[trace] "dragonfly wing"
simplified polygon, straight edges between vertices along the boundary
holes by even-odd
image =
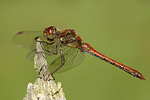
[[[74,48],[66,46],[63,46],[63,53],[65,60],[65,64],[56,72],[59,73],[66,71],[75,67],[82,63],[84,59],[84,52],[81,52],[78,48]],[[46,60],[47,60],[48,66],[51,73],[55,71],[61,64],[62,59],[61,61],[60,48],[58,44],[57,50],[58,48],[57,52],[57,55],[54,54],[50,55],[49,55],[52,50],[54,48],[51,48],[55,46],[54,45],[50,45],[48,46],[44,46],[44,48],[46,51],[44,52]],[[34,57],[36,53],[36,49],[34,49],[34,50],[30,52],[27,56],[27,59],[32,60],[33,62],[34,58]],[[53,53],[56,53],[56,49],[55,49]],[[50,51],[50,52],[46,52],[49,51]]]
[[[26,58],[29,60],[34,61],[34,58],[36,53],[36,49],[33,50],[27,54]]]
[[[74,48],[66,46],[64,46],[63,49],[63,53],[65,60],[65,64],[56,72],[58,73],[66,71],[75,67],[82,63],[84,59],[84,52],[81,52],[78,48]],[[50,59],[49,58],[49,56],[47,56],[46,58],[47,60],[47,57],[48,57],[49,60],[52,60],[49,64],[48,62],[49,66],[49,69],[51,73],[55,71],[61,64],[61,57],[60,53],[56,56],[52,56],[56,58],[54,60]]]
[[[17,33],[13,38],[13,42],[18,45],[24,48],[34,50],[36,47],[35,48],[36,42],[35,38],[38,37],[43,41],[47,41],[43,35],[43,32],[41,31],[24,31]]]
[[[54,56],[53,58],[53,53],[51,56],[50,53],[52,50],[54,46],[54,44],[52,45],[44,45],[44,51],[45,49],[44,54],[45,54],[48,59],[49,57],[49,60],[51,60],[55,58]],[[34,58],[37,51],[35,48],[33,51],[32,49],[31,53],[30,51],[26,57],[28,60],[34,61]],[[42,44],[42,46],[43,46],[43,45]]]

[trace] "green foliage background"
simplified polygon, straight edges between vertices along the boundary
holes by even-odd
[[[25,57],[29,51],[29,50],[24,49],[17,46],[12,43],[12,38],[17,32],[22,31],[43,31],[47,27],[51,25],[55,25],[58,29],[67,28],[71,28],[75,30],[82,36],[83,40],[87,42],[91,45],[97,50],[103,54],[135,69],[139,70],[143,74],[147,80],[146,81],[142,81],[107,63],[88,54],[85,55],[85,59],[86,58],[82,64],[75,68],[66,72],[54,75],[57,81],[61,81],[63,86],[64,91],[68,100],[149,100],[150,98],[150,56],[150,0],[91,0],[92,1],[84,0],[18,0],[1,0],[0,3],[0,81],[0,98],[3,100],[14,100],[21,99],[25,96],[26,92],[27,84],[30,82],[34,82],[37,76],[37,71],[36,73],[33,67],[33,62],[28,61]]]

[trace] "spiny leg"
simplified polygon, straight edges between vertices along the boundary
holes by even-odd
[[[60,43],[60,50],[61,60],[61,64],[56,70],[51,73],[51,76],[53,74],[61,68],[65,63],[65,59],[63,54],[62,45]]]
[[[51,52],[49,51],[44,49],[42,45],[45,45],[46,46],[54,44],[56,42],[54,41],[53,41],[50,43],[44,41],[40,41],[36,40],[38,43],[39,41],[41,45],[42,44],[41,46],[44,51]],[[55,44],[55,45],[56,45],[57,44]]]
[[[50,55],[55,54],[53,55],[57,55],[57,47],[58,43],[57,42],[50,53]],[[56,48],[56,53],[54,53],[54,51]]]
[[[57,55],[57,47],[58,43],[55,43],[54,47],[53,47],[52,51],[46,50],[42,47],[44,51],[48,52],[48,55],[53,55],[51,54]],[[56,53],[54,53],[54,51],[56,48]],[[51,45],[53,44],[48,44]]]
[[[57,45],[59,44],[54,42],[54,41],[50,43],[43,41],[38,41],[38,40],[36,41],[41,43],[40,44],[43,50],[47,52],[46,54],[50,55],[55,54],[53,55],[57,55]],[[53,47],[52,51],[46,50],[44,48],[41,44],[45,45],[45,44],[42,43],[46,43],[46,45],[47,45],[51,45],[55,43],[54,47]],[[56,53],[54,53],[55,47],[56,49]],[[41,52],[37,52],[35,53],[39,53]],[[42,51],[42,53],[43,53],[43,52]],[[44,58],[45,58],[45,57],[44,56]]]
[[[50,43],[43,41],[38,41],[37,39],[37,42],[39,42],[43,44],[44,45],[51,45],[55,43],[55,41],[53,41]]]
[[[61,88],[62,90],[62,85],[58,90],[59,91],[57,91],[53,94],[51,95],[53,96],[60,92]]]
[[[56,51],[57,52],[52,54],[56,55],[58,54],[58,51],[57,44],[55,48],[57,49],[55,49]]]

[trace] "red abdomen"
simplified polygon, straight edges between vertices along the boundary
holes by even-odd
[[[132,69],[132,68],[118,62],[105,56],[106,55],[102,55],[102,54],[98,52],[92,47],[87,43],[83,43],[82,48],[83,51],[95,56],[113,65],[114,65],[119,68],[132,75],[133,76],[138,78],[142,80],[146,80],[142,74],[136,70]]]

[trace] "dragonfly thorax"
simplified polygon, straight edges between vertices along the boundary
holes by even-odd
[[[74,30],[72,29],[65,29],[61,31],[60,34],[59,39],[62,44],[65,45],[72,47],[79,47],[81,43],[82,40],[80,36],[76,34]]]

